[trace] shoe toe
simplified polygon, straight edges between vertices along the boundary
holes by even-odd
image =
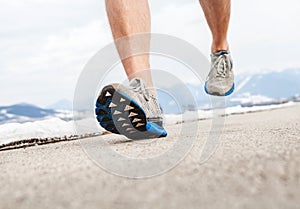
[[[225,82],[220,81],[214,82],[207,81],[205,84],[205,92],[208,94],[218,96],[226,96],[232,93],[233,90],[234,84],[229,85],[224,83]]]

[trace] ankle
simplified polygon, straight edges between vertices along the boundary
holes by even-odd
[[[214,43],[212,44],[211,51],[213,53],[215,53],[219,51],[226,50],[224,51],[229,51],[229,46],[227,41],[223,41],[225,42]]]

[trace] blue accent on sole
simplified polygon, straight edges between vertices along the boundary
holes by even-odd
[[[151,122],[149,122],[146,124],[146,128],[148,132],[155,133],[159,135],[161,136],[159,137],[166,137],[167,135],[167,133],[164,128],[160,126],[155,123]]]
[[[233,82],[233,85],[231,89],[227,92],[226,92],[224,96],[228,96],[232,94],[233,93],[235,88],[235,84]]]
[[[231,95],[234,91],[235,89],[235,85],[234,82],[230,90],[228,91],[223,95],[216,93],[209,93],[206,87],[206,83],[205,82],[204,89],[206,93],[206,94],[214,96],[228,96]]]

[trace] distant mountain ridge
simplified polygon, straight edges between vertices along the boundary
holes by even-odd
[[[44,109],[31,104],[21,103],[22,104],[17,104],[9,106],[0,106],[0,123],[7,121],[20,121],[22,118],[25,119],[29,118],[33,119],[42,118],[53,115],[57,113],[55,110],[49,109]]]
[[[263,95],[267,97],[274,98],[286,98],[294,96],[300,93],[300,69],[288,69],[283,71],[277,72],[270,72],[261,74],[245,75],[237,76],[237,86],[246,79],[249,79],[246,83],[240,90],[236,92],[236,94],[251,93],[251,95]]]
[[[31,104],[22,103],[8,106],[0,106],[0,124],[1,124],[9,122],[15,122],[20,123],[38,120],[49,118],[54,118],[52,117],[60,118],[66,120],[70,120],[72,117],[72,112],[70,111],[65,111],[49,109],[39,107]]]
[[[64,110],[72,110],[73,106],[72,102],[71,101],[66,99],[61,99],[63,100],[60,100],[46,107],[48,109]]]
[[[227,106],[234,106],[238,105],[245,106],[250,106],[276,104],[291,101],[300,102],[300,69],[288,69],[280,72],[272,72],[257,74],[241,75],[237,75],[235,80],[236,90],[231,96],[225,98]],[[43,119],[51,117],[58,117],[64,120],[70,120],[72,117],[72,102],[65,100],[61,100],[46,108],[42,108],[34,105],[24,103],[7,106],[0,106],[0,124],[11,122],[24,122]],[[177,114],[187,110],[206,109],[210,106],[210,97],[204,93],[203,86],[197,85],[187,84],[187,86],[193,96],[195,101],[190,101],[189,94],[178,85],[158,92],[158,96],[160,104],[165,114]],[[177,101],[174,100],[171,95],[176,95]],[[178,103],[182,104],[183,109],[180,109]],[[169,92],[167,94],[162,92]]]

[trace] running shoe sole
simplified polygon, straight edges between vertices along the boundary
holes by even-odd
[[[112,85],[108,85],[102,89],[101,93],[97,99],[95,112],[99,123],[104,129],[113,133],[118,134],[124,135],[128,138],[133,139],[146,139],[163,137],[167,136],[167,132],[160,126],[153,122],[147,121],[146,115],[143,109],[133,99],[123,92],[122,92],[117,89]]]

